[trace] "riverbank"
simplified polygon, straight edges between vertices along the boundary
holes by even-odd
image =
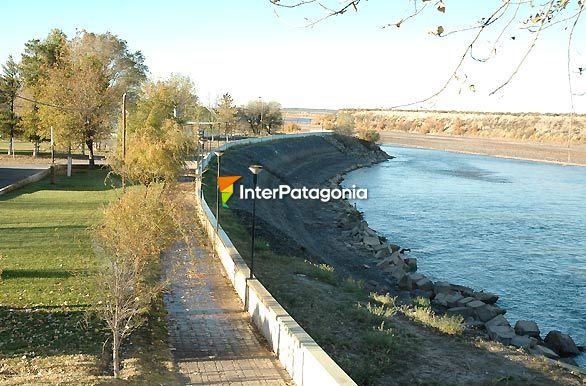
[[[451,136],[381,131],[380,143],[390,145],[397,145],[432,149],[464,153],[489,155],[499,157],[544,162],[586,166],[586,145],[573,145],[568,149],[567,145],[549,144],[530,141],[519,141],[504,139],[496,139],[477,137]]]
[[[496,383],[503,379],[536,384],[581,384],[581,378],[549,364],[544,358],[527,355],[522,351],[490,341],[476,332],[448,333],[450,320],[443,320],[429,312],[429,306],[411,308],[411,291],[398,288],[396,280],[378,264],[382,259],[373,252],[374,244],[382,245],[381,239],[373,232],[370,246],[357,238],[355,232],[347,226],[355,222],[362,224],[360,215],[344,201],[289,200],[257,200],[258,242],[255,271],[261,281],[287,310],[347,373],[367,384],[407,384],[415,381],[445,384],[479,384]],[[251,186],[251,178],[246,166],[257,162],[266,167],[259,177],[259,187],[274,188],[281,184],[312,187],[336,186],[343,173],[388,159],[381,151],[353,139],[317,138],[279,141],[230,149],[222,158],[222,175],[242,175],[241,184]],[[234,198],[230,202],[231,209],[221,210],[222,225],[244,258],[248,258],[251,202]],[[370,293],[389,294],[393,301],[377,296],[369,297]],[[208,190],[208,200],[214,200],[213,190]],[[215,186],[212,179],[207,181],[208,186]],[[359,232],[366,231],[366,224]]]

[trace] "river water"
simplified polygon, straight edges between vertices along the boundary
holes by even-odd
[[[384,150],[397,158],[374,166],[349,173],[342,185],[368,188],[368,199],[355,202],[371,227],[387,237],[389,241],[412,249],[411,255],[418,258],[419,271],[435,280],[444,280],[496,293],[501,296],[497,304],[507,310],[507,317],[512,325],[519,319],[536,320],[542,332],[542,338],[550,330],[557,329],[570,334],[579,345],[586,345],[586,168],[413,148],[383,146]],[[577,360],[581,366],[586,366],[586,358],[583,354]]]

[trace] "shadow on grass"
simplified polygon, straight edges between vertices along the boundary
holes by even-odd
[[[61,307],[51,307],[17,309],[0,306],[0,354],[9,357],[21,355],[32,351],[37,355],[72,354],[97,354],[101,352],[103,343],[107,337],[102,322],[87,312],[87,305],[72,305],[67,308]],[[69,308],[76,308],[74,312]]]
[[[4,280],[12,279],[17,278],[67,278],[71,277],[76,274],[68,271],[46,270],[23,270],[7,269],[2,272],[1,277]]]

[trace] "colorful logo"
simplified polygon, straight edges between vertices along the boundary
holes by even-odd
[[[230,208],[227,204],[228,201],[233,194],[234,190],[234,183],[242,177],[240,176],[221,176],[218,180],[218,186],[221,196],[222,206],[225,208]]]

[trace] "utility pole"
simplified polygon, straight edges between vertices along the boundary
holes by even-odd
[[[126,173],[125,169],[126,147],[126,98],[127,94],[125,92],[122,97],[122,142],[123,140],[122,149],[122,188],[123,193],[127,192],[126,191]]]
[[[55,184],[56,182],[55,169],[55,149],[54,130],[52,125],[50,128],[51,154],[51,184]]]

